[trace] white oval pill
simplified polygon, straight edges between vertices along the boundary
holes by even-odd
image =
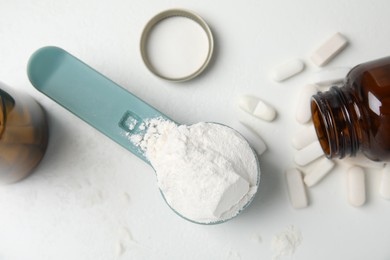
[[[270,121],[274,120],[277,114],[275,109],[271,106],[260,99],[256,97],[247,95],[245,96],[240,97],[239,102],[239,106],[240,108],[254,116],[263,120]]]
[[[276,110],[272,107],[261,100],[259,100],[259,101],[254,111],[253,110],[253,115],[261,119],[268,121],[272,121],[275,119],[276,115]]]
[[[305,184],[309,187],[311,187],[318,183],[321,180],[332,170],[335,165],[334,161],[331,160],[327,158],[322,158],[315,162],[314,161],[314,165],[309,169],[311,170],[306,171],[306,176],[305,174],[304,180]]]
[[[300,166],[302,166],[306,165],[320,157],[324,155],[324,153],[319,142],[320,141],[316,141],[298,151],[295,155],[294,159],[296,163]]]
[[[313,84],[309,84],[309,85],[304,86],[300,93],[298,98],[297,101],[298,101],[296,109],[296,119],[299,123],[303,124],[308,122],[311,118],[311,112],[310,105],[311,97],[317,93],[317,86]]]
[[[313,63],[317,65],[318,66],[322,66],[329,62],[332,59],[346,47],[348,43],[347,39],[341,34],[340,33],[336,33],[326,41],[315,51],[314,51],[310,57]]]
[[[259,100],[258,98],[253,96],[245,95],[246,96],[241,96],[238,101],[238,104],[241,109],[249,113],[250,114],[252,114],[255,109],[257,104]]]
[[[362,206],[365,202],[366,198],[365,185],[365,176],[364,171],[362,168],[358,167],[353,167],[348,170],[347,175],[347,186],[348,200],[351,205],[357,207]]]
[[[381,175],[382,173],[380,186],[379,190],[379,193],[382,197],[386,199],[390,199],[390,165],[388,165],[382,170]]]
[[[312,84],[315,84],[319,86],[325,86],[336,85],[343,82],[346,76],[349,72],[352,69],[348,67],[338,67],[334,68],[324,69],[311,74],[309,82]]]
[[[292,144],[295,149],[299,150],[318,140],[317,135],[313,126],[314,125],[311,125],[306,127],[295,135],[292,139]]]
[[[294,208],[303,208],[308,206],[308,201],[304,184],[303,183],[302,176],[301,172],[297,169],[293,168],[286,171],[286,177],[288,190],[291,204]]]
[[[271,70],[270,75],[271,79],[278,82],[285,80],[297,74],[303,70],[305,66],[303,62],[301,60],[297,59],[293,59],[283,63],[277,66]]]

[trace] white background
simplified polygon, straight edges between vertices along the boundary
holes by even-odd
[[[373,171],[367,174],[367,202],[363,207],[355,208],[349,205],[346,198],[345,179],[346,166],[340,166],[316,186],[308,190],[310,205],[307,209],[294,210],[289,203],[283,172],[293,164],[294,151],[290,143],[292,136],[302,127],[294,119],[294,112],[299,91],[316,68],[308,59],[310,53],[331,35],[339,31],[349,39],[350,45],[326,67],[350,66],[390,54],[390,2],[386,0],[370,1],[329,0],[325,1],[190,1],[134,1],[116,0],[108,1],[76,0],[56,1],[46,0],[38,1],[0,0],[0,80],[35,97],[46,109],[50,125],[50,141],[46,156],[33,175],[18,184],[0,187],[0,259],[200,259],[272,259],[272,237],[294,224],[301,232],[304,239],[291,259],[390,259],[390,203],[378,195],[379,172]],[[243,114],[238,111],[235,100],[242,94],[251,94],[260,97],[276,107],[279,114],[274,123],[253,120],[268,146],[268,151],[261,157],[262,177],[260,189],[251,206],[236,218],[224,224],[212,226],[197,225],[186,221],[174,214],[164,202],[158,190],[152,168],[35,90],[28,81],[26,74],[26,64],[33,51],[45,45],[57,45],[67,50],[175,120],[187,124],[203,121],[219,122],[241,130],[238,120]],[[190,9],[201,15],[209,24],[215,36],[216,50],[214,62],[201,77],[185,83],[170,83],[157,78],[146,69],[140,56],[139,41],[143,27],[150,18],[160,11],[175,7]],[[307,65],[305,72],[281,84],[274,83],[267,77],[270,68],[290,58],[301,58]]]

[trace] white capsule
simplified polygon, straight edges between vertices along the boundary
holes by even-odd
[[[379,190],[379,193],[382,197],[386,199],[390,199],[390,165],[386,165],[386,167],[382,170],[381,175],[382,173],[380,186]]]
[[[321,180],[334,168],[335,164],[333,161],[328,159],[324,157],[315,162],[313,166],[307,171],[305,176],[304,179],[305,184],[309,187],[313,186],[319,182]]]
[[[373,161],[367,158],[367,157],[360,153],[359,153],[354,157],[348,157],[341,160],[342,163],[346,163],[346,164],[359,166],[367,168],[381,169],[385,167],[385,163],[383,162],[377,161]]]
[[[322,66],[329,62],[332,59],[346,47],[348,43],[347,39],[341,34],[340,33],[336,33],[330,38],[321,45],[316,51],[312,53],[311,58],[312,62],[318,66]]]
[[[337,85],[343,82],[346,76],[349,72],[351,69],[347,67],[337,67],[335,68],[323,69],[312,74],[309,81],[310,82],[319,86],[326,86]]]
[[[294,208],[303,208],[308,206],[308,201],[304,184],[303,183],[302,176],[301,172],[297,169],[293,168],[286,171],[286,177],[288,190],[291,204]]]
[[[241,96],[239,100],[239,107],[250,114],[256,117],[266,121],[273,121],[275,118],[277,114],[275,109],[271,106],[260,99],[256,97],[252,96]]]
[[[240,122],[244,127],[242,131],[240,131],[243,135],[249,142],[258,155],[261,155],[266,151],[267,147],[264,141],[261,136],[256,129],[248,124],[241,121]]]
[[[365,185],[365,174],[363,169],[359,167],[353,167],[348,170],[347,175],[347,186],[348,200],[351,205],[357,207],[362,206],[365,202],[366,198]]]
[[[295,135],[292,139],[292,144],[295,149],[299,150],[318,140],[317,135],[313,126],[314,125],[309,125],[311,126],[307,126],[302,130]]]
[[[296,119],[299,123],[303,124],[308,122],[311,118],[311,112],[310,105],[311,97],[317,93],[317,89],[316,85],[310,84],[305,86],[304,86],[300,93],[298,98],[297,101],[298,101],[296,109]]]
[[[293,59],[283,63],[277,66],[271,70],[270,75],[271,79],[278,82],[285,80],[297,74],[303,70],[305,66],[303,62],[301,60],[297,59]]]
[[[298,151],[295,155],[294,159],[296,163],[300,166],[304,166],[324,155],[324,153],[319,142],[320,141],[316,141]]]

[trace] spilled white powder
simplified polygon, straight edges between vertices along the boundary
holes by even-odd
[[[144,151],[156,172],[158,185],[163,194],[166,201],[181,216],[199,223],[210,223],[228,219],[238,214],[252,198],[257,191],[258,175],[258,169],[257,160],[252,149],[244,138],[231,128],[216,123],[198,123],[190,126],[180,125],[161,119],[152,119],[147,122],[147,129],[141,140],[130,137],[130,140]]]
[[[297,247],[301,244],[302,240],[302,235],[300,231],[294,226],[289,226],[287,229],[280,233],[274,236],[272,242],[273,259],[276,260],[280,259],[284,256],[292,256],[294,253]]]

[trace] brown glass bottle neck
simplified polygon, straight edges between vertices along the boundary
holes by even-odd
[[[7,119],[7,113],[13,109],[15,105],[15,101],[7,92],[2,89],[0,89],[0,140],[5,130]]]
[[[314,125],[321,145],[325,153],[328,158],[342,158],[346,156],[354,156],[359,149],[360,144],[357,126],[356,117],[357,110],[353,95],[349,89],[345,87],[340,88],[336,87],[331,87],[327,92],[319,92],[313,96],[311,104]]]
[[[0,96],[0,140],[2,137],[3,133],[5,129],[6,119],[6,108],[5,103],[3,99],[4,98]]]

